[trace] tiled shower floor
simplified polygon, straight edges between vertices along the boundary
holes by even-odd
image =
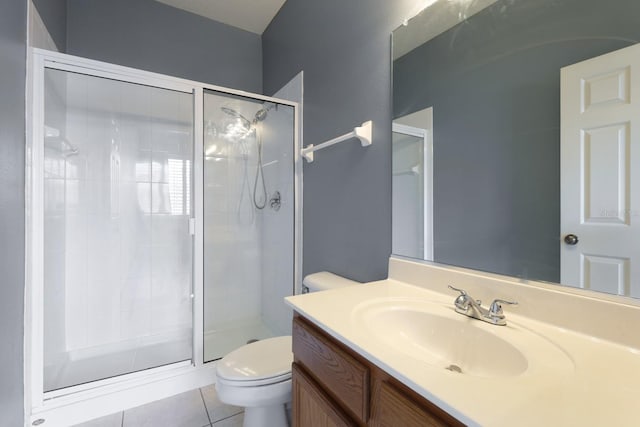
[[[215,385],[194,390],[151,403],[74,426],[75,427],[207,427],[241,427],[243,420],[242,408],[226,405],[219,401],[215,389]]]

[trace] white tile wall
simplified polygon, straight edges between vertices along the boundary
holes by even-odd
[[[250,136],[244,140],[223,137],[226,122],[236,121],[221,111],[220,107],[227,106],[251,117],[258,107],[255,102],[234,100],[219,95],[207,94],[205,101],[205,122],[209,122],[207,137],[205,141],[205,163],[204,180],[205,242],[204,252],[205,260],[205,333],[227,328],[230,322],[252,319],[260,316],[260,302],[262,285],[261,264],[262,253],[260,239],[261,218],[255,211],[252,200],[257,156],[255,138]],[[216,355],[211,357],[222,357],[225,353],[220,349],[213,351]],[[205,348],[205,353],[212,354],[211,349]],[[204,341],[206,347],[210,341]]]

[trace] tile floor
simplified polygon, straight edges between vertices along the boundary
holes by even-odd
[[[208,427],[241,427],[243,420],[243,412],[242,408],[226,405],[218,400],[214,385],[194,390],[148,404],[74,426],[75,427]]]

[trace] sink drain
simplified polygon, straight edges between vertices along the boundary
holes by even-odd
[[[447,370],[452,371],[450,372],[462,373],[462,369],[458,366],[453,364],[445,368]]]

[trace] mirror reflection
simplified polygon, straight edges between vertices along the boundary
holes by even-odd
[[[640,136],[636,130],[640,107],[635,95],[640,79],[640,2],[633,0],[541,0],[534,2],[523,0],[440,0],[394,31],[393,92],[393,250],[395,254],[529,279],[555,282],[609,293],[640,297],[640,276],[634,255],[640,252],[639,206],[634,196],[640,175],[633,165],[640,165]]]

